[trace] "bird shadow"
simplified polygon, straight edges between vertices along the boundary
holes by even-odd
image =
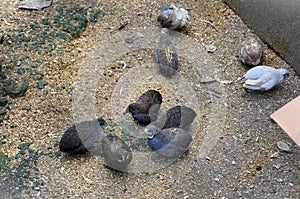
[[[261,91],[246,89],[248,88],[243,88],[243,92],[242,90],[241,95],[242,98],[246,98],[251,97],[253,99],[270,98],[271,98],[277,94],[282,88],[282,86],[280,85],[278,85],[273,88],[269,90],[265,91]]]
[[[86,151],[85,152],[75,153],[68,154],[64,153],[62,153],[61,160],[61,162],[66,162],[72,160],[72,161],[75,160],[81,160],[79,159],[90,157],[90,153]]]

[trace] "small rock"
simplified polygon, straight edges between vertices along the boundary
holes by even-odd
[[[222,93],[215,91],[211,89],[207,89],[209,90],[205,91],[209,94],[219,98],[223,98],[224,96]]]
[[[129,44],[132,44],[134,41],[135,40],[131,37],[127,37],[126,39],[125,37],[125,42]]]
[[[232,165],[236,165],[236,161],[232,161]]]
[[[144,38],[144,36],[139,30],[136,34],[137,37],[140,38]]]
[[[276,180],[278,181],[276,182],[282,183],[284,180],[280,178]]]
[[[217,182],[219,182],[221,180],[218,178],[213,179]]]
[[[217,47],[215,45],[211,44],[204,44],[204,46],[207,52],[212,53],[216,51],[217,49]]]
[[[278,146],[279,150],[287,152],[290,152],[290,148],[287,143],[286,143],[282,141],[278,141],[277,144],[277,148]]]
[[[215,79],[210,77],[207,77],[202,79],[201,78],[200,83],[209,83],[217,81]]]
[[[52,4],[52,0],[23,0],[18,4],[18,8],[22,9],[35,10],[39,10],[43,8],[48,7]]]

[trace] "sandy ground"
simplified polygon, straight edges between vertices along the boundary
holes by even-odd
[[[267,92],[248,92],[242,88],[242,76],[249,68],[241,63],[238,58],[239,48],[248,36],[256,37],[230,8],[219,0],[172,1],[172,3],[189,9],[191,18],[187,26],[179,33],[174,33],[174,41],[177,46],[180,59],[179,75],[171,80],[157,75],[153,55],[159,35],[160,26],[156,19],[159,8],[165,1],[80,1],[54,1],[52,6],[40,11],[27,11],[17,9],[14,2],[4,1],[0,8],[1,31],[6,32],[46,18],[51,19],[56,16],[59,8],[69,9],[77,5],[86,8],[89,14],[94,10],[101,9],[106,14],[95,23],[88,23],[86,30],[66,41],[56,40],[57,49],[50,52],[28,50],[27,46],[0,45],[3,71],[7,76],[25,78],[30,80],[28,89],[24,97],[8,98],[7,112],[1,128],[1,152],[7,159],[1,158],[1,197],[6,198],[299,198],[300,189],[299,168],[299,149],[287,135],[270,118],[270,114],[299,95],[299,80],[292,68],[265,45],[264,65],[287,68],[291,75],[279,87]],[[137,150],[129,173],[124,173],[113,171],[104,166],[101,158],[90,154],[70,156],[58,152],[58,143],[62,134],[74,121],[82,118],[77,116],[91,117],[102,116],[111,124],[125,117],[121,112],[142,93],[149,89],[158,89],[162,94],[164,99],[162,111],[178,104],[185,104],[195,109],[198,115],[192,127],[193,141],[188,152],[182,157],[168,165],[155,161],[148,165],[143,151]],[[88,100],[84,106],[75,103],[78,96],[72,94],[84,78],[92,88],[87,86],[83,92]],[[291,153],[277,153],[277,141],[284,141],[290,145]],[[20,66],[24,68],[29,68],[45,74],[41,77],[27,73],[20,74],[15,72]],[[217,49],[211,53],[206,52],[204,45],[213,44]],[[206,93],[209,88],[223,94],[221,98]],[[27,62],[14,62],[14,58],[21,59],[22,55],[28,56]],[[202,83],[207,77],[219,80],[209,84]],[[42,88],[38,88],[37,83],[44,80],[48,83]],[[129,23],[123,30],[117,30],[127,19]],[[21,148],[25,143],[31,143],[29,147]],[[141,133],[132,136],[142,138]],[[137,41],[142,41],[143,45],[139,46]],[[116,129],[115,134],[122,135]],[[31,63],[38,65],[35,69]],[[212,25],[202,20],[208,20]]]

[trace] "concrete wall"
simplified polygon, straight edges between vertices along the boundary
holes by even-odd
[[[295,70],[300,77],[300,0],[224,0],[242,19],[258,36],[277,51]]]

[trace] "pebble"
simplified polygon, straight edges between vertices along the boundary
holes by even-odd
[[[136,34],[138,38],[144,38],[144,36],[139,30]]]
[[[232,161],[232,165],[236,165],[236,161]]]
[[[217,47],[215,45],[211,44],[204,44],[204,46],[207,52],[212,53],[216,51],[217,49]]]
[[[129,44],[132,44],[134,41],[134,39],[130,37],[126,37],[128,38],[125,38],[125,42]]]
[[[35,10],[39,10],[43,8],[49,7],[52,3],[52,0],[23,0],[25,1],[21,1],[18,5],[18,8],[22,9]]]
[[[290,148],[287,143],[286,143],[282,141],[278,141],[277,144],[277,148],[278,146],[279,150],[287,152],[290,152],[291,151]]]
[[[280,178],[276,180],[278,181],[276,182],[282,183],[283,181],[284,180]]]
[[[209,88],[206,92],[209,94],[219,98],[223,98],[225,96],[223,94],[214,90],[210,89]]]
[[[201,78],[200,83],[209,83],[217,81],[216,80],[216,79],[209,77],[203,79],[202,80]]]

